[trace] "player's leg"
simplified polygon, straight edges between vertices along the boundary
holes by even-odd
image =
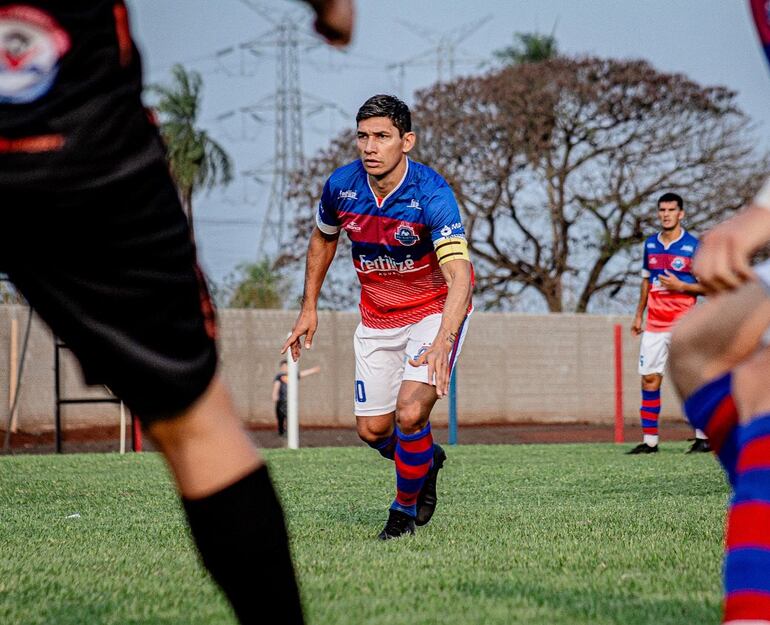
[[[733,383],[732,370],[756,350],[770,321],[770,299],[759,284],[750,283],[733,292],[714,297],[692,311],[678,323],[673,334],[669,367],[673,382],[684,402],[685,413],[692,426],[706,432],[713,450],[718,456],[731,482],[733,481],[737,450],[737,428],[738,415],[733,396]]]
[[[225,592],[243,624],[264,618],[265,605],[275,605],[276,622],[302,623],[302,615],[280,508],[266,470],[240,425],[221,383],[214,377],[217,363],[210,304],[197,268],[187,226],[165,166],[161,165],[124,180],[89,192],[58,193],[43,189],[25,195],[28,210],[16,212],[16,234],[8,250],[8,273],[40,315],[77,355],[89,382],[107,384],[139,416],[164,453],[176,479],[202,560]]]
[[[661,409],[661,388],[670,339],[670,333],[645,331],[641,339],[638,371],[641,377],[641,396],[640,419],[643,435],[643,442],[630,450],[627,454],[643,454],[654,453],[658,451],[659,436],[659,417]]]
[[[770,567],[770,387],[767,382],[770,375],[770,348],[765,347],[735,369],[733,377],[734,396],[741,416],[741,423],[737,437],[737,457],[734,478],[734,494],[729,511],[725,543],[726,551],[724,571],[725,591],[725,623],[770,623],[770,576],[766,573]]]
[[[396,400],[404,367],[403,354],[407,339],[407,334],[403,328],[383,329],[372,329],[359,324],[354,336],[354,347],[356,375],[354,390],[356,423],[359,438],[385,458],[393,461],[396,447],[395,420]]]
[[[285,434],[285,427],[287,416],[286,403],[279,401],[275,404],[277,427],[277,431],[280,437]]]

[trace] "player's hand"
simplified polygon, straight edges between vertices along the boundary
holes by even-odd
[[[666,269],[663,274],[658,278],[660,285],[664,288],[668,290],[676,291],[680,291],[684,290],[684,282],[671,273]]]
[[[637,336],[641,335],[643,331],[642,328],[643,318],[642,320],[642,315],[638,314],[634,318],[631,328],[631,332],[633,336]]]
[[[314,310],[302,310],[299,315],[289,336],[285,342],[281,350],[281,354],[285,354],[290,347],[291,349],[291,355],[295,363],[299,358],[302,346],[300,338],[305,336],[304,345],[305,349],[311,349],[313,338],[317,328],[318,321],[317,316],[317,312]]]
[[[439,339],[438,336],[431,346],[415,359],[409,358],[408,363],[415,367],[428,365],[428,377],[429,383],[435,379],[435,386],[438,397],[442,398],[448,395],[450,378],[449,365],[449,359],[453,347],[453,343],[446,339]]]
[[[693,271],[699,281],[709,293],[731,290],[754,278],[750,263],[753,253],[770,239],[770,211],[758,206],[752,206],[706,233],[696,254],[693,266]]]
[[[316,12],[315,30],[331,45],[338,47],[343,47],[350,43],[352,36],[354,21],[354,0],[308,0]]]

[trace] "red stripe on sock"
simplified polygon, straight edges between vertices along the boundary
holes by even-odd
[[[770,549],[770,534],[767,529],[770,525],[770,503],[755,501],[734,504],[729,513],[726,540],[727,549],[746,547],[754,547]]]
[[[658,409],[661,405],[661,401],[662,400],[659,399],[655,400],[642,400],[641,405],[643,407],[650,408],[654,408],[658,407]]]
[[[421,478],[427,475],[432,463],[432,459],[426,463],[419,465],[410,465],[402,462],[402,461],[397,452],[395,458],[397,474],[403,478],[412,480]]]
[[[770,621],[770,594],[756,591],[740,591],[731,593],[726,597],[724,609],[724,622],[736,620],[765,620]]]
[[[709,438],[711,446],[714,452],[719,453],[726,439],[737,423],[738,417],[737,410],[733,400],[732,395],[727,395],[719,404],[713,413],[709,421],[703,429]]]
[[[430,433],[420,439],[412,441],[406,441],[400,438],[397,445],[406,452],[411,453],[421,453],[427,451],[433,447],[433,441],[432,436]]]
[[[648,419],[649,420],[653,420],[657,421],[659,417],[660,416],[656,413],[649,412],[641,409],[640,413],[642,418]]]
[[[396,502],[401,505],[406,507],[410,506],[415,505],[418,498],[419,491],[412,493],[406,493],[402,491],[397,491]]]
[[[737,470],[739,474],[750,470],[770,468],[770,434],[762,437],[752,440],[746,444],[740,452],[737,464]]]

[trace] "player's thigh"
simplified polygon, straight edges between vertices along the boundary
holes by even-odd
[[[403,373],[407,333],[405,328],[377,329],[367,327],[359,324],[354,336],[355,372],[354,400],[355,416],[362,417],[383,416],[394,412],[399,389]]]
[[[217,362],[213,313],[178,197],[164,165],[158,165],[102,187],[74,192],[37,191],[17,212],[15,240],[2,259],[10,277],[35,309],[79,359],[88,382],[108,385],[144,422],[175,416],[189,408],[207,389],[215,373]]]
[[[710,379],[731,368],[755,351],[770,322],[770,299],[765,288],[759,282],[751,282],[732,292],[709,297],[705,303],[693,309],[679,322],[674,330],[671,351],[673,361],[671,366],[678,366],[678,361],[691,362],[693,368],[701,370],[705,379]]]
[[[755,416],[770,414],[770,353],[770,346],[764,346],[735,368],[733,378],[733,395],[741,420],[745,421]]]
[[[665,370],[668,357],[671,340],[671,332],[655,332],[645,331],[642,335],[640,346],[640,351],[638,373],[642,376],[663,375]]]

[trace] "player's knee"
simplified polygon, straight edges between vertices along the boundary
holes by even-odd
[[[660,374],[646,374],[642,376],[642,388],[647,391],[653,391],[657,390],[661,387],[662,378]]]
[[[396,423],[401,431],[408,434],[416,432],[423,428],[427,422],[427,418],[421,405],[417,402],[405,402],[397,404],[396,413]]]
[[[672,381],[677,390],[682,397],[688,396],[693,388],[697,388],[703,383],[702,376],[704,361],[706,356],[700,343],[696,338],[695,334],[689,331],[685,321],[673,332],[669,352],[668,367]]]
[[[357,432],[360,439],[367,444],[375,444],[389,437],[392,431],[392,425],[389,427],[377,422],[380,420],[360,420],[359,418],[357,425]]]

